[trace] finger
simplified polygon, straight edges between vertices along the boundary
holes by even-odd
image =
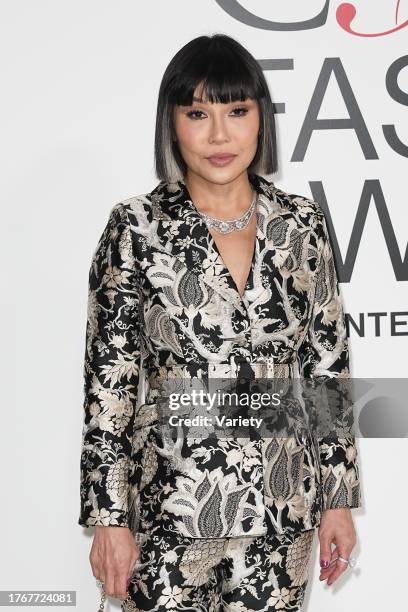
[[[329,563],[327,567],[323,568],[321,568],[321,572],[327,572],[325,573],[332,571],[333,567],[334,564],[338,556],[338,552],[336,548],[334,548],[331,553],[331,555]]]
[[[323,575],[327,577],[333,570],[334,569],[334,565],[336,560],[334,558],[334,560],[330,562],[329,566],[326,568],[321,568],[320,573],[320,575]]]
[[[127,588],[128,588],[133,576],[135,572],[136,565],[136,561],[130,569],[129,569],[127,578],[126,583]]]
[[[127,598],[127,581],[128,573],[123,571],[116,574],[114,580],[114,597],[122,600]]]
[[[341,560],[337,559],[335,563],[334,562],[335,569],[329,578],[326,584],[331,584],[343,573],[348,569],[348,564]],[[348,559],[350,555],[351,551],[351,547],[343,544],[344,543],[339,543],[336,548],[336,557],[340,556],[344,559]]]
[[[131,583],[133,577],[137,574],[139,570],[140,559],[140,555],[139,552],[133,562],[132,566],[130,568],[128,573],[127,584],[127,588],[129,587],[130,581]]]
[[[333,572],[335,568],[335,565],[338,554],[336,549],[334,549],[331,554],[331,556],[329,564],[327,568],[321,568],[320,573],[319,579],[322,580],[326,580]]]
[[[103,582],[104,582],[104,590],[107,596],[114,597],[114,574],[113,574],[111,569],[110,568],[106,568],[105,570],[105,574]]]
[[[332,574],[328,577],[327,584],[330,585],[343,573],[347,570],[348,566],[348,565],[340,560],[336,560],[336,567]]]
[[[105,572],[103,566],[98,566],[97,568],[93,568],[92,571],[95,578],[95,579],[100,581],[103,585],[105,588]]]
[[[91,553],[89,556],[89,560],[91,567],[93,575],[96,579],[103,579],[99,577],[102,575],[102,569],[101,565],[99,561],[99,557],[96,555]]]
[[[329,564],[332,557],[332,548],[331,550],[332,536],[330,535],[320,536],[320,568],[328,568]]]
[[[138,571],[138,569],[141,559],[140,550],[137,548],[134,555],[132,562],[129,569],[129,574],[128,574],[130,578]]]

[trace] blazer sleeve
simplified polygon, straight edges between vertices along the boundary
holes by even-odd
[[[140,358],[140,304],[137,273],[133,252],[131,231],[126,211],[121,204],[115,204],[92,257],[89,273],[85,355],[83,372],[84,380],[83,426],[80,465],[80,512],[78,523],[87,527],[97,525],[129,526],[128,504],[129,478],[135,405],[138,393]]]
[[[323,212],[319,207],[317,227],[318,258],[315,274],[314,296],[311,311],[311,315],[307,334],[299,349],[298,355],[300,360],[302,377],[316,379],[318,385],[332,378],[350,378],[349,349],[342,298],[340,293],[332,246],[327,227],[327,223]],[[323,510],[342,507],[361,507],[360,474],[356,442],[351,428],[345,428],[344,438],[333,432],[329,436],[320,435],[322,430],[317,427],[317,438],[320,463],[320,472],[322,488]],[[337,409],[341,413],[344,405],[340,402]],[[343,380],[343,386],[349,387],[347,382]],[[330,390],[326,394],[330,399]],[[317,421],[322,416],[317,414]],[[342,393],[336,390],[337,395]]]

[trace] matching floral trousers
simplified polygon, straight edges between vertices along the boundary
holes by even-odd
[[[315,529],[309,530],[253,537],[194,539],[175,534],[141,536],[137,541],[140,548],[140,558],[128,589],[133,605],[122,604],[122,611],[189,611],[206,612],[301,611],[308,581],[309,563]]]

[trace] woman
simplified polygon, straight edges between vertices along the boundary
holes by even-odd
[[[268,87],[258,62],[234,39],[218,34],[194,38],[175,55],[165,71],[159,93],[155,140],[156,172],[161,182],[151,191],[114,205],[93,257],[90,272],[85,369],[85,413],[81,467],[81,525],[97,527],[90,556],[94,576],[103,584],[105,594],[125,600],[121,609],[150,610],[299,610],[303,602],[315,529],[320,533],[321,578],[331,585],[351,562],[350,555],[356,540],[351,509],[361,505],[357,452],[354,437],[254,437],[187,439],[177,427],[177,441],[166,435],[159,413],[158,389],[169,389],[173,380],[192,381],[304,378],[324,380],[349,377],[349,355],[342,305],[325,216],[317,202],[281,190],[261,175],[277,172],[274,114]]]

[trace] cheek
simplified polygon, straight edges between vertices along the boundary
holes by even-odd
[[[242,142],[243,144],[247,144],[250,142],[256,142],[257,140],[259,128],[259,123],[256,119],[252,120],[253,119],[243,122],[237,126],[236,135]]]
[[[202,137],[202,131],[195,125],[181,123],[177,132],[179,142],[179,146],[192,153],[194,153],[200,146],[201,141]]]

